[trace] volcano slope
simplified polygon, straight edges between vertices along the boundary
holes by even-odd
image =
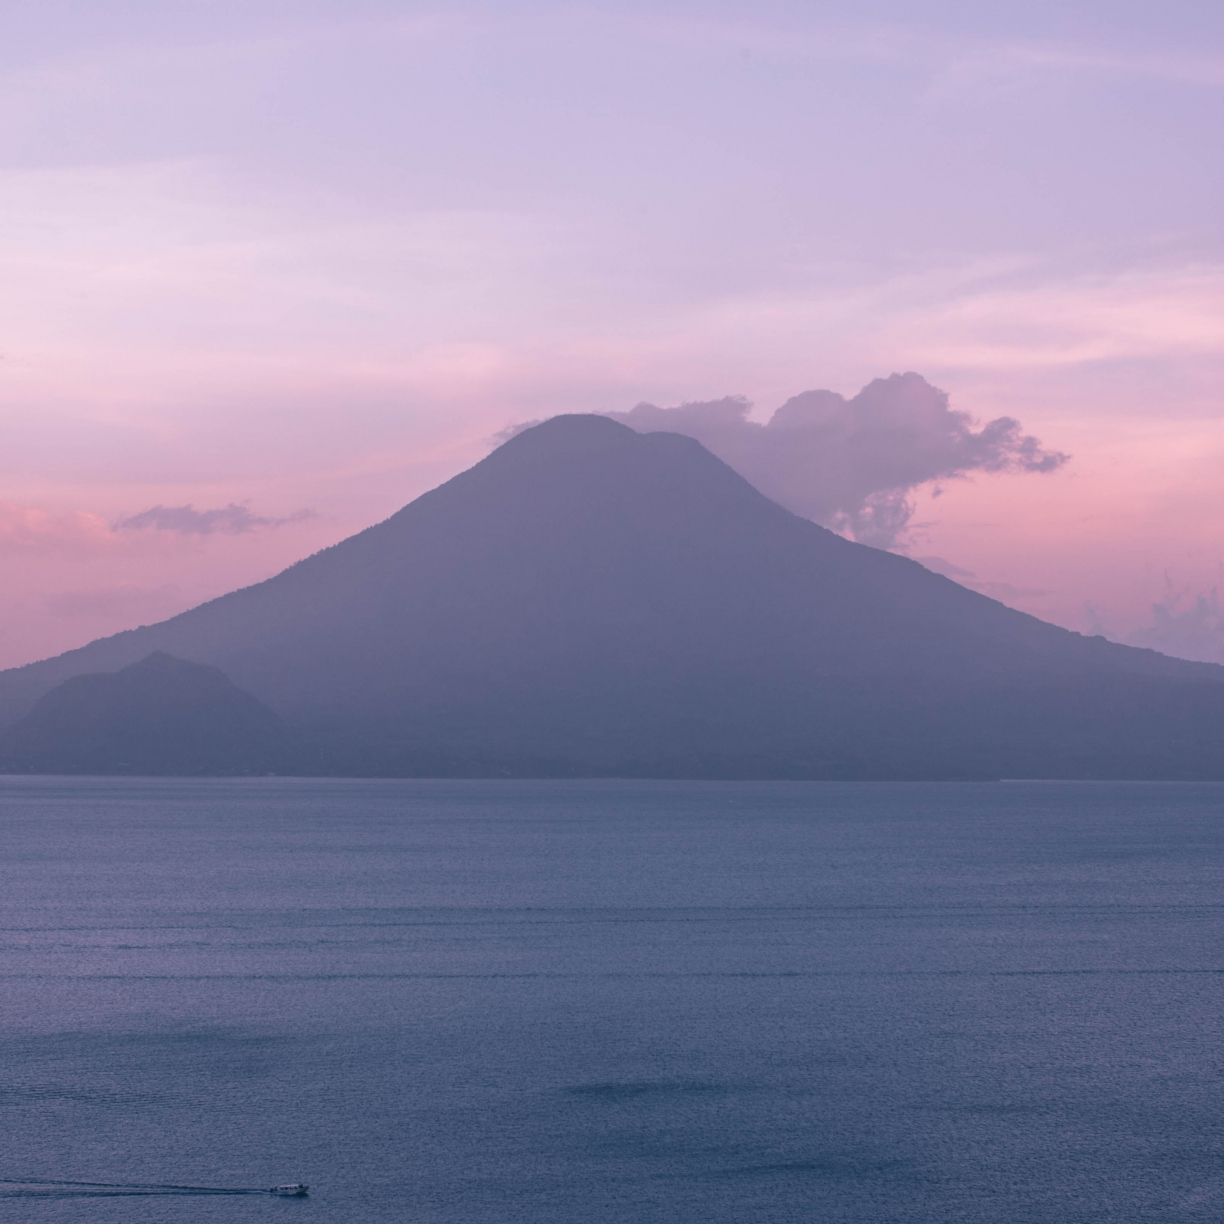
[[[604,417],[560,416],[515,436],[478,464],[376,525],[259,583],[163,621],[0,675],[0,726],[16,723],[47,691],[76,674],[117,671],[158,651],[217,668],[279,716],[292,746],[277,765],[300,773],[399,776],[624,776],[711,778],[1224,778],[1224,668],[1178,660],[1063,630],[972,592],[908,559],[847,541],[768,500],[694,440],[671,433],[639,434]]]

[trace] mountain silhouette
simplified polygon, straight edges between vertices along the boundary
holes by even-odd
[[[220,670],[157,653],[114,673],[76,675],[38,699],[31,711],[0,737],[0,759],[9,770],[40,773],[219,774],[263,772],[282,749],[278,719],[266,706],[233,685]]]
[[[0,725],[17,721],[50,689],[78,673],[115,671],[158,651],[216,667],[284,720],[298,772],[378,775],[843,778],[1069,777],[1224,778],[1224,668],[1178,660],[1062,630],[972,592],[906,558],[852,543],[777,506],[691,438],[669,433],[640,434],[601,416],[560,416],[517,435],[479,463],[382,522],[261,582],[156,625],[122,633],[49,660],[0,673]]]

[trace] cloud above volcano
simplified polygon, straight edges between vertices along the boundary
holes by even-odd
[[[979,426],[968,413],[951,408],[948,395],[912,372],[874,380],[851,399],[829,390],[808,390],[787,400],[765,424],[749,420],[750,401],[738,396],[665,408],[644,402],[627,412],[605,414],[641,432],[670,431],[692,436],[767,495],[794,512],[878,547],[894,547],[901,542],[915,510],[912,492],[923,484],[986,472],[1049,473],[1067,463],[1068,455],[1045,448],[1038,438],[1023,433],[1019,421],[1005,415]]]

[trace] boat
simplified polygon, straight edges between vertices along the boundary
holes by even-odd
[[[268,1192],[276,1196],[289,1197],[296,1197],[307,1196],[309,1187],[305,1184],[298,1183],[273,1186]]]

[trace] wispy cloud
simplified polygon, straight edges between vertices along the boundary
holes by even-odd
[[[94,554],[112,551],[128,533],[150,530],[173,533],[182,536],[237,535],[313,520],[318,516],[313,509],[302,509],[280,518],[255,514],[246,505],[234,503],[215,509],[197,510],[191,505],[176,507],[156,506],[111,524],[101,515],[85,510],[55,511],[0,501],[0,553],[35,555],[72,554]]]
[[[115,523],[115,531],[153,530],[173,532],[183,535],[243,534],[262,528],[273,528],[314,519],[317,513],[310,509],[298,510],[287,516],[277,518],[253,514],[246,505],[231,503],[226,506],[207,510],[197,510],[190,504],[178,507],[156,506]]]
[[[1224,344],[1224,265],[1201,265],[1193,268],[1141,270],[1112,274],[1043,277],[1037,268],[996,279],[996,284],[968,284],[916,318],[905,320],[907,348],[927,361],[966,368],[1017,370],[1062,367],[1114,360],[1189,358],[1215,355]]]
[[[1020,38],[1006,34],[974,35],[911,22],[881,22],[819,23],[802,30],[763,22],[654,16],[622,18],[620,24],[632,26],[639,35],[691,50],[735,53],[765,65],[813,67],[833,61],[869,62],[924,68],[932,75],[939,93],[981,88],[995,82],[1023,77],[1037,84],[1055,73],[1161,80],[1196,86],[1224,87],[1224,57],[1210,52],[1125,49],[1085,41]]]

